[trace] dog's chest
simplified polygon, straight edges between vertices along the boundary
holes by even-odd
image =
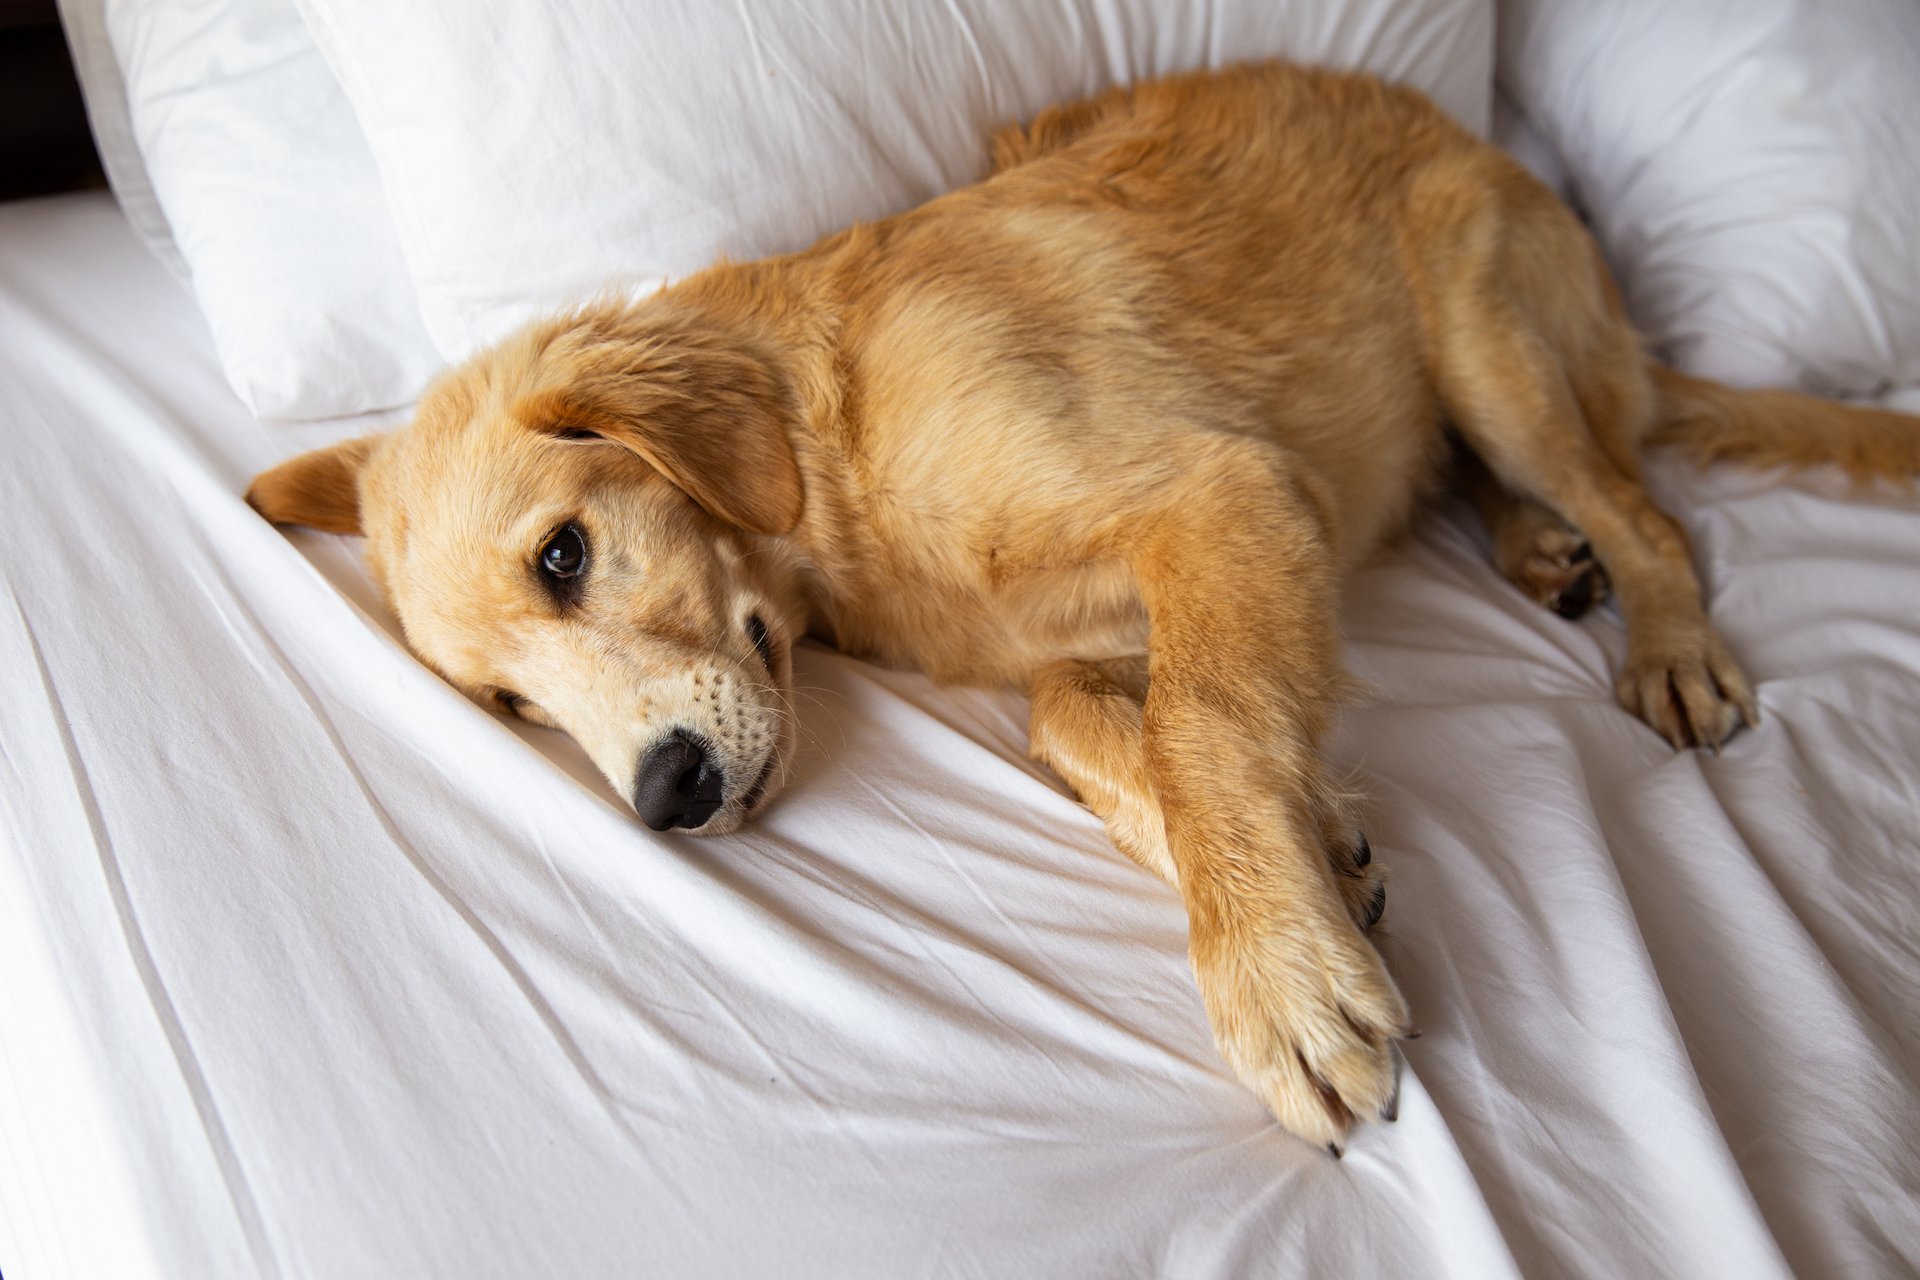
[[[1131,572],[1120,561],[1094,561],[1069,566],[1002,571],[990,550],[983,564],[965,566],[924,564],[902,565],[887,575],[889,589],[874,592],[838,619],[839,645],[893,665],[917,668],[947,683],[1024,685],[1037,667],[1064,657],[1103,659],[1145,653],[1149,626]]]

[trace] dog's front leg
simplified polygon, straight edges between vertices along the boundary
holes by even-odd
[[[1087,807],[1103,819],[1117,848],[1177,889],[1179,878],[1168,847],[1163,814],[1149,778],[1143,744],[1144,697],[1148,678],[1145,658],[1098,662],[1069,659],[1048,664],[1034,676],[1031,687],[1030,752],[1069,784]]]
[[[1140,727],[1145,782],[1160,805],[1168,858],[1189,914],[1191,963],[1224,1058],[1291,1131],[1337,1150],[1353,1119],[1391,1115],[1395,1091],[1390,1042],[1408,1031],[1406,1007],[1377,954],[1349,914],[1329,862],[1324,830],[1333,801],[1316,747],[1343,679],[1336,662],[1335,561],[1319,508],[1277,452],[1250,440],[1211,436],[1120,535],[1150,619],[1149,676]]]
[[[1043,666],[1031,681],[1030,753],[1066,781],[1089,809],[1102,818],[1117,849],[1177,889],[1179,879],[1167,845],[1164,816],[1147,771],[1143,730],[1148,661],[1145,656],[1106,660],[1064,659]],[[1385,878],[1346,806],[1331,798],[1324,803],[1321,825],[1333,875],[1351,916],[1362,929],[1371,929],[1385,908]]]

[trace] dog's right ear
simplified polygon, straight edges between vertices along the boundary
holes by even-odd
[[[297,524],[335,533],[360,534],[360,476],[379,437],[359,437],[295,457],[255,477],[245,499],[260,514],[275,524]]]

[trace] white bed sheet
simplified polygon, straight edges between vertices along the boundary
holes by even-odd
[[[1608,695],[1617,618],[1567,624],[1524,602],[1495,576],[1463,511],[1443,507],[1350,593],[1350,662],[1374,693],[1346,714],[1332,751],[1369,795],[1367,832],[1394,875],[1382,945],[1426,1034],[1407,1046],[1400,1122],[1361,1128],[1340,1163],[1281,1134],[1217,1061],[1185,963],[1177,897],[1110,849],[1097,823],[1024,756],[1024,704],[802,649],[806,739],[793,787],[749,833],[701,842],[641,830],[563,739],[510,725],[463,701],[405,654],[347,539],[269,529],[238,498],[252,471],[334,433],[262,428],[228,394],[192,302],[140,248],[106,198],[88,195],[0,208],[0,1268],[9,1277],[1326,1275],[1875,1276],[1920,1269],[1920,504],[1909,494],[1850,495],[1827,475],[1783,487],[1661,463],[1655,476],[1693,533],[1719,625],[1757,683],[1766,719],[1719,758],[1672,754]]]

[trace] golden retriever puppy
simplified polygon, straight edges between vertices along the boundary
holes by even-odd
[[[1636,451],[1655,438],[1770,464],[1836,459],[1863,473],[1910,473],[1920,462],[1915,421],[1779,393],[1739,394],[1673,374],[1646,358],[1582,226],[1520,168],[1449,121],[1418,94],[1365,77],[1269,64],[1162,80],[1054,110],[996,139],[997,172],[978,184],[784,258],[718,266],[637,303],[601,302],[532,326],[438,380],[406,429],[296,458],[256,479],[249,500],[269,519],[366,534],[370,563],[421,658],[478,701],[572,733],[653,828],[730,832],[778,790],[791,749],[790,650],[803,633],[947,681],[1014,685],[1032,693],[1031,747],[1106,820],[1118,846],[1183,894],[1193,969],[1224,1059],[1290,1130],[1336,1151],[1355,1119],[1394,1116],[1393,1040],[1410,1032],[1407,1008],[1364,931],[1380,916],[1383,883],[1318,753],[1341,688],[1335,604],[1341,574],[1388,539],[1444,471],[1452,435],[1476,458],[1512,576],[1565,608],[1590,542],[1630,633],[1618,696],[1672,743],[1715,746],[1757,714],[1750,686],[1707,622],[1684,536],[1636,481]]]

